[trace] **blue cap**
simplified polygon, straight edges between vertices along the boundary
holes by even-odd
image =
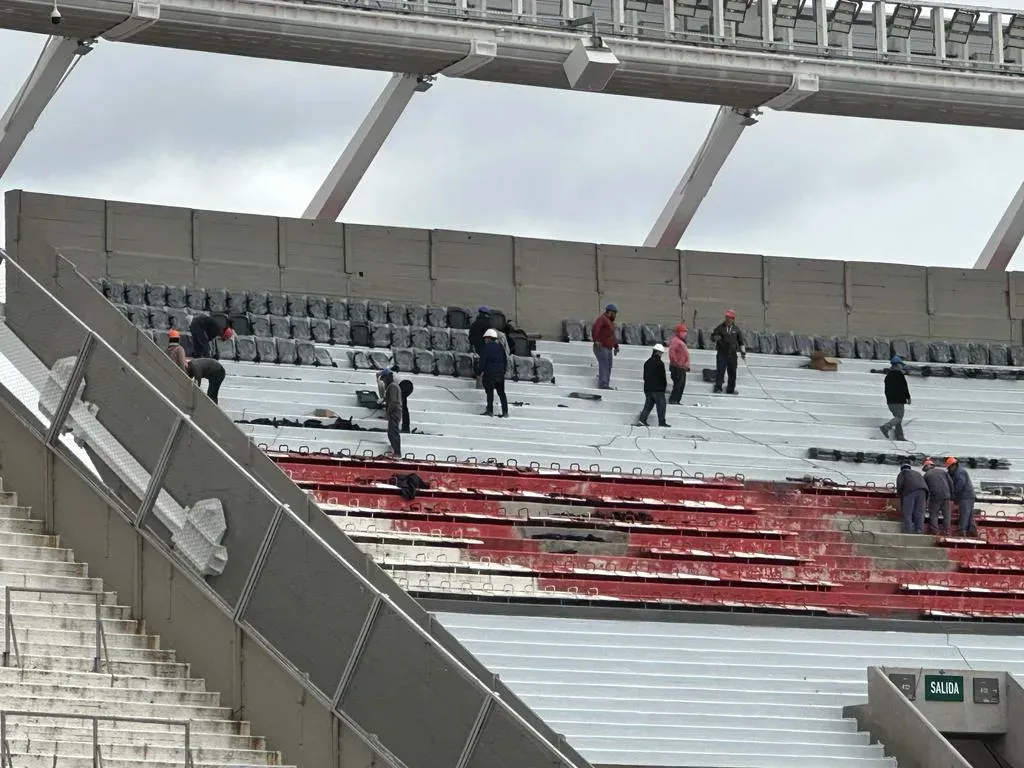
[[[487,314],[491,313],[490,312],[490,308],[487,306],[481,306],[479,307],[478,308],[478,313]]]
[[[380,370],[378,375],[382,377],[387,376],[391,376],[392,372],[390,368],[384,368]]]
[[[902,364],[903,360],[899,355],[894,355],[891,359],[891,365],[895,366]]]
[[[608,304],[605,308],[606,313],[607,312],[616,312],[616,314],[619,310],[615,304]]]

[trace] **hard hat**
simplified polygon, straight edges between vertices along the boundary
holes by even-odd
[[[935,466],[934,460],[930,457],[925,459],[922,466],[924,467]]]
[[[484,338],[497,339],[498,335],[496,329],[490,328],[484,332],[483,336]]]
[[[945,464],[948,468],[953,465],[958,464],[958,459],[952,456],[946,457]]]
[[[230,328],[226,328],[222,335],[225,340],[230,340],[234,335],[234,331]]]
[[[736,315],[735,311],[731,309],[727,309],[725,313],[725,317],[728,318],[735,319]]]
[[[478,313],[483,314],[488,314],[490,313],[490,309],[487,305],[483,305],[478,307]]]
[[[686,333],[688,329],[685,323],[681,323],[676,326],[676,332],[679,334]]]
[[[174,329],[170,329],[168,332],[168,338],[175,340],[180,340],[180,334],[178,330]]]
[[[658,343],[660,344],[655,344],[653,347],[653,351],[659,353],[663,353],[665,352],[665,348],[662,344]]]
[[[617,313],[619,311],[616,305],[614,304],[608,304],[605,308],[606,313],[607,312],[613,312]]]
[[[891,365],[896,366],[902,364],[903,360],[899,355],[893,355],[891,359]]]

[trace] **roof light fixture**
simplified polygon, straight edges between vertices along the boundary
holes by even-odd
[[[742,23],[745,19],[750,4],[750,0],[724,0],[724,21],[729,22]]]
[[[855,21],[859,15],[862,5],[861,0],[837,0],[829,16],[828,23],[828,31],[838,34],[849,34]]]
[[[700,4],[700,0],[676,0],[674,5],[675,9],[675,15],[678,17],[682,17],[691,18],[696,17],[698,8]]]
[[[774,10],[774,24],[776,28],[791,29],[795,28],[797,24],[797,20],[803,8],[805,0],[777,0]]]
[[[648,0],[624,0],[624,9],[627,11],[631,11],[646,12],[648,9]]]
[[[1014,14],[1011,18],[1004,32],[1004,44],[1006,48],[1024,49],[1024,15],[1018,14]]]
[[[888,22],[888,36],[893,38],[904,39],[909,38],[911,31],[921,14],[921,7],[902,3],[896,6]]]
[[[966,44],[969,38],[980,18],[980,13],[975,10],[955,9],[952,18],[946,25],[946,35],[948,43]]]

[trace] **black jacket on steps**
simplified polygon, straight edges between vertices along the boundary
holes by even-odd
[[[664,393],[667,389],[667,381],[665,365],[660,355],[654,354],[645,362],[643,372],[644,390],[645,394],[659,392]]]

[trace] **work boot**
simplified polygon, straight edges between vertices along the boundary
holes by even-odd
[[[649,426],[647,422],[645,421],[639,421],[634,425],[637,426],[647,427]]]
[[[502,418],[508,418],[508,414],[509,415],[507,411],[504,411],[497,417]]]
[[[880,431],[886,439],[891,439],[889,431],[887,430],[885,426],[880,426],[879,429]]]
[[[733,389],[735,390],[728,390],[727,389],[726,394],[734,395],[738,395],[739,394],[738,390]]]
[[[716,387],[714,388],[713,389],[713,393],[720,394],[723,392],[722,388],[720,387]]]
[[[662,422],[657,426],[664,428],[669,428],[671,425],[667,423]]]
[[[482,412],[481,416],[492,416],[494,415],[492,410],[490,409],[486,409]]]

